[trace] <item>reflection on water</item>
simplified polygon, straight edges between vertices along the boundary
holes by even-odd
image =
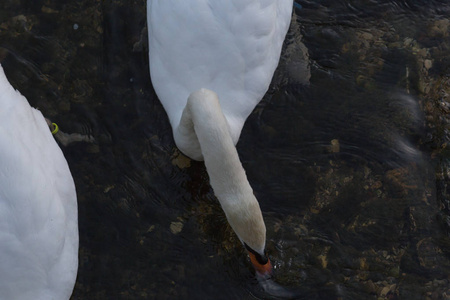
[[[247,121],[238,146],[239,153],[266,218],[269,254],[276,270],[275,280],[284,285],[302,288],[307,299],[425,299],[443,299],[449,296],[450,244],[448,233],[450,229],[448,127],[450,80],[450,18],[450,5],[445,1],[374,1],[299,1],[280,64],[269,92]],[[96,144],[80,143],[63,149],[71,168],[78,191],[80,232],[80,262],[78,278],[72,299],[250,299],[267,297],[258,285],[242,248],[232,232],[211,190],[203,164],[189,160],[176,150],[167,118],[152,88],[149,77],[145,27],[145,1],[107,3],[103,1],[15,1],[7,1],[0,10],[0,59],[13,85],[65,131],[93,134]]]

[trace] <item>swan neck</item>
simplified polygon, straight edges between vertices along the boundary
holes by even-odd
[[[254,195],[241,163],[235,146],[229,131],[229,126],[221,109],[218,97],[214,92],[206,90],[200,90],[191,94],[182,115],[176,138],[178,146],[191,146],[180,149],[184,152],[192,151],[199,157],[199,152],[204,160],[213,190],[223,209],[231,226],[241,240],[257,251],[263,252],[265,243],[265,227],[259,205]]]
[[[247,179],[236,149],[230,134],[227,121],[221,109],[218,97],[213,91],[202,90],[192,94],[189,98],[183,113],[178,130],[179,136],[187,140],[189,145],[194,144],[198,153],[193,153],[194,159],[201,157],[204,161],[209,175],[211,184],[217,196],[229,194],[229,190],[241,190],[247,188],[251,189]],[[194,150],[182,145],[188,152]]]

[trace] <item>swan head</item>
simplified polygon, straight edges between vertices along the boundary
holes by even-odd
[[[234,203],[233,207],[223,207],[229,223],[240,240],[248,252],[249,257],[252,264],[258,274],[266,277],[272,275],[272,265],[265,251],[266,233],[266,229],[258,202],[252,193],[249,200],[241,201]],[[240,203],[243,205],[236,205],[236,203]]]
[[[262,277],[267,277],[271,275],[272,273],[272,265],[269,258],[263,253],[263,255],[249,247],[244,243],[244,245],[246,248],[253,266],[258,274],[264,276]]]
[[[216,196],[220,203],[229,223],[236,234],[249,252],[251,261],[257,272],[263,275],[270,274],[272,268],[269,260],[265,254],[266,229],[259,204],[248,181],[245,171],[239,158],[231,132],[232,128],[221,108],[218,96],[215,92],[207,89],[200,89],[189,96],[178,127],[174,132],[174,137],[177,145],[182,152],[193,158],[203,158],[209,176],[210,182]]]

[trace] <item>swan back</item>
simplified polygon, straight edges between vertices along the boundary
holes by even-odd
[[[77,207],[75,187],[68,165],[61,150],[52,137],[45,119],[39,111],[31,107],[23,96],[10,85],[0,65],[0,242],[0,299],[69,299],[75,282],[78,264],[78,240]]]
[[[245,120],[267,91],[274,71],[277,66],[284,38],[289,27],[293,4],[293,0],[230,0],[226,1],[200,0],[183,1],[149,0],[147,4],[148,11],[149,47],[150,69],[153,86],[169,117],[174,132],[178,126],[189,95],[194,91],[204,88],[214,91],[219,97],[222,110],[227,120],[234,145],[238,140]]]

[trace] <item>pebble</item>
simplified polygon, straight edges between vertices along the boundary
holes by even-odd
[[[172,222],[170,226],[170,229],[173,234],[177,234],[181,232],[183,228],[183,223],[181,222]]]

